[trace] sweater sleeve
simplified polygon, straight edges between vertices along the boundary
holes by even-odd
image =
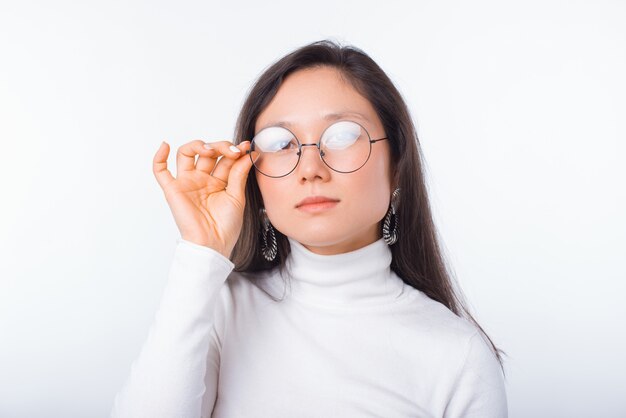
[[[445,411],[444,418],[508,418],[506,395],[502,371],[496,357],[478,331],[469,340],[466,357],[456,383],[455,389]]]
[[[219,356],[213,343],[213,322],[220,290],[234,266],[230,260],[214,250],[179,238],[165,288],[154,320],[138,357],[131,366],[130,374],[115,398],[111,414],[113,418],[132,417],[201,417],[201,411],[211,411],[216,398]]]

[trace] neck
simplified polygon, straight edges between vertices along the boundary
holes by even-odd
[[[339,241],[327,242],[317,242],[311,241],[307,242],[297,241],[310,252],[320,255],[336,255],[351,252],[367,246],[381,239],[382,235],[378,223],[375,227],[371,228],[367,231],[362,232],[357,236],[345,238]]]
[[[296,299],[318,305],[349,308],[387,304],[393,302],[399,295],[403,293],[404,283],[390,268],[392,257],[391,250],[382,238],[353,251],[330,255],[318,254],[313,252],[297,241],[289,238],[291,251],[286,263],[286,272],[291,295]]]

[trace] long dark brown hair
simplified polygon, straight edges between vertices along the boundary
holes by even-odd
[[[297,70],[321,67],[331,67],[339,70],[342,77],[372,104],[382,123],[390,144],[393,172],[393,184],[401,189],[398,213],[398,223],[401,227],[397,242],[391,246],[392,257],[391,268],[405,283],[423,292],[430,298],[443,304],[455,314],[466,318],[475,324],[489,342],[498,360],[502,366],[501,352],[472,316],[466,306],[461,293],[456,287],[443,255],[432,216],[424,178],[422,157],[418,137],[408,109],[401,95],[384,71],[363,51],[353,46],[342,46],[330,40],[322,40],[302,47],[290,53],[267,68],[251,88],[239,114],[235,131],[235,143],[249,140],[254,136],[257,117],[274,97],[285,78]],[[256,272],[278,267],[282,270],[290,250],[288,239],[277,230],[278,254],[273,262],[268,262],[261,256],[261,221],[259,211],[263,204],[255,173],[251,169],[246,186],[246,203],[242,230],[231,256],[237,272]]]

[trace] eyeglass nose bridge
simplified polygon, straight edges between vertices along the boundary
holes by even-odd
[[[315,143],[305,143],[307,144],[301,143],[297,154],[299,158],[301,157],[302,153],[302,147],[307,146],[314,146],[318,149],[320,157],[322,157],[323,158],[325,154],[323,150],[321,149],[320,144],[319,142]]]

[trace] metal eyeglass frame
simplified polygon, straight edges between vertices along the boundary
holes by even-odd
[[[292,173],[298,165],[300,161],[302,153],[302,147],[307,146],[316,146],[318,149],[318,153],[323,163],[333,171],[346,174],[355,172],[364,166],[368,162],[371,155],[372,148],[372,144],[384,140],[390,139],[387,137],[376,139],[372,139],[368,131],[360,123],[350,120],[339,120],[328,126],[322,133],[318,142],[305,144],[301,143],[297,137],[292,131],[285,127],[280,127],[291,133],[296,140],[298,145],[298,153],[297,151],[298,160],[292,169],[286,174],[278,176],[271,176],[261,171],[254,163],[252,156],[253,148],[246,151],[250,158],[255,169],[260,173],[268,177],[275,178],[279,178],[284,177]],[[342,122],[343,121],[351,122],[360,126],[364,130],[368,137],[369,147],[368,155],[364,163],[356,169],[349,171],[343,171],[337,170],[330,166],[323,158],[323,152],[320,147],[321,139],[326,131],[331,127],[337,123]]]

